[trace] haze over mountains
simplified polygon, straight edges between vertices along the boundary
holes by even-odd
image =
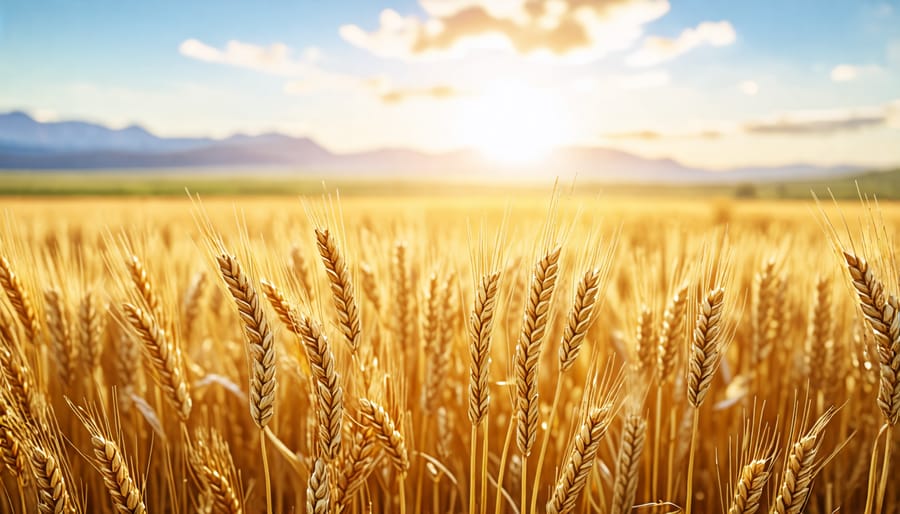
[[[137,125],[116,129],[81,121],[39,122],[23,112],[0,113],[0,170],[71,170],[192,168],[197,169],[248,169],[322,176],[405,178],[410,179],[508,177],[546,178],[579,176],[579,180],[654,183],[700,184],[821,179],[849,175],[862,169],[854,166],[823,167],[801,164],[773,167],[741,168],[725,171],[712,171],[688,167],[669,159],[648,159],[622,151],[599,147],[569,147],[557,149],[536,164],[505,166],[490,162],[475,150],[462,150],[440,153],[429,153],[397,147],[349,154],[334,154],[311,139],[274,133],[251,136],[239,134],[223,139],[199,138],[165,138],[157,136]]]

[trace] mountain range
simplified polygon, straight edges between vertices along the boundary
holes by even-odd
[[[800,164],[771,167],[751,167],[717,171],[688,167],[670,159],[649,159],[626,152],[602,147],[560,147],[536,163],[512,167],[491,163],[475,150],[459,150],[440,153],[430,153],[401,148],[390,148],[343,154],[330,151],[311,139],[275,133],[252,135],[237,134],[224,139],[202,138],[167,138],[158,136],[137,125],[116,129],[84,121],[39,122],[24,112],[15,111],[0,115],[0,170],[81,170],[124,169],[250,169],[275,173],[352,177],[426,179],[438,178],[525,177],[532,179],[568,178],[577,175],[579,180],[639,183],[707,184],[749,182],[769,182],[818,179],[845,176],[862,170],[857,166],[836,166],[828,167]]]

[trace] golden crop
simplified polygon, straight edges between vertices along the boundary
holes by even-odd
[[[688,512],[769,513],[900,512],[900,481],[892,451],[900,436],[900,280],[892,238],[900,224],[900,209],[888,206],[764,203],[577,197],[434,197],[315,199],[111,199],[7,200],[0,236],[0,361],[4,385],[0,413],[5,512],[506,512]]]

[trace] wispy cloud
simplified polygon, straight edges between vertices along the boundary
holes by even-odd
[[[381,57],[416,59],[456,56],[478,49],[506,49],[522,55],[540,55],[581,59],[588,59],[601,56],[611,51],[627,49],[641,36],[644,25],[663,16],[669,9],[668,0],[612,0],[601,2],[586,0],[419,0],[428,17],[404,16],[389,8],[380,14],[379,27],[371,33],[356,25],[345,25],[340,28],[340,35],[348,42]]]
[[[455,98],[462,95],[462,92],[451,86],[439,85],[423,88],[391,88],[384,90],[380,93],[380,98],[384,103],[393,104],[415,99],[421,99],[446,100]]]
[[[711,129],[693,132],[668,132],[652,130],[643,130],[603,134],[606,139],[630,140],[655,141],[666,139],[716,139],[725,135],[722,131]]]
[[[900,128],[900,99],[879,106],[829,110],[788,112],[765,118],[750,120],[738,123],[724,124],[697,131],[669,131],[650,129],[604,134],[605,138],[650,141],[668,139],[708,139],[738,134],[744,134],[766,136],[770,135],[793,136],[821,136],[880,127]]]
[[[415,98],[448,99],[459,95],[459,91],[450,85],[433,85],[425,87],[395,87],[387,77],[360,77],[323,70],[317,64],[321,59],[321,51],[315,47],[306,48],[302,53],[302,58],[295,58],[291,49],[282,43],[275,43],[269,46],[263,46],[232,40],[227,43],[224,48],[217,48],[195,39],[188,39],[181,43],[178,50],[184,56],[202,61],[228,65],[274,75],[291,78],[283,87],[285,93],[295,95],[305,95],[325,90],[349,92],[362,92],[373,94],[384,103],[394,104]]]
[[[676,39],[652,36],[645,39],[642,48],[628,56],[626,61],[630,66],[641,67],[653,66],[663,62],[671,60],[696,48],[704,45],[719,47],[730,45],[735,42],[737,36],[734,28],[728,21],[700,23],[697,27],[684,30]]]
[[[888,106],[872,109],[840,110],[821,112],[787,114],[768,119],[748,122],[743,125],[743,131],[750,134],[777,135],[825,135],[886,125],[890,115]]]
[[[840,64],[831,69],[830,76],[831,80],[835,82],[847,82],[855,80],[880,73],[882,69],[881,67],[873,65],[866,65],[862,66],[846,64]]]
[[[283,43],[274,43],[269,46],[261,46],[234,40],[228,41],[223,49],[211,46],[196,39],[187,39],[180,44],[179,51],[184,56],[202,61],[223,64],[281,76],[295,76],[304,74],[312,69],[312,64],[318,59],[319,55],[315,49],[307,49],[304,59],[297,59],[293,57],[291,49]]]

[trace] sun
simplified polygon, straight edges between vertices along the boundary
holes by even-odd
[[[562,144],[566,135],[565,111],[559,98],[554,97],[551,92],[539,90],[517,82],[496,82],[487,87],[483,93],[471,100],[463,111],[463,128],[466,144],[477,149],[489,159],[499,164],[510,165],[523,165],[537,163],[556,147]]]

